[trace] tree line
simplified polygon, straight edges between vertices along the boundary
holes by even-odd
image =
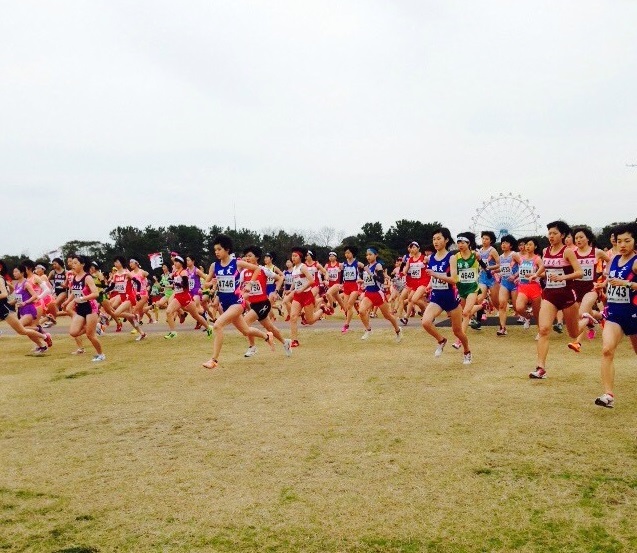
[[[301,245],[312,250],[320,261],[326,261],[329,251],[335,251],[341,260],[345,245],[354,245],[361,250],[370,246],[377,248],[381,259],[389,261],[405,253],[407,245],[412,241],[417,241],[423,249],[432,242],[433,230],[445,225],[438,222],[423,222],[414,220],[400,219],[385,230],[381,222],[365,223],[357,235],[345,236],[331,227],[324,227],[314,232],[288,232],[281,229],[269,229],[259,232],[244,228],[239,230],[213,225],[206,230],[193,225],[149,226],[142,229],[131,226],[118,226],[109,233],[110,242],[71,240],[61,247],[64,260],[70,254],[83,254],[107,268],[117,255],[137,259],[146,270],[150,270],[148,254],[161,252],[166,260],[170,251],[194,256],[198,264],[207,267],[214,259],[213,240],[219,234],[227,234],[233,239],[235,252],[240,253],[244,247],[256,244],[266,251],[274,254],[276,264],[283,265],[293,247]],[[597,247],[610,247],[610,234],[616,223],[612,223],[603,228],[597,236]],[[13,267],[27,258],[23,255],[7,255],[2,258],[7,267]],[[45,256],[34,261],[49,267],[49,259]],[[545,236],[535,236],[543,248],[547,243]]]

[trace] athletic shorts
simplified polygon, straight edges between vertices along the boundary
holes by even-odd
[[[182,307],[186,307],[193,301],[191,295],[188,291],[185,291],[174,294],[174,299],[176,299]]]
[[[637,334],[637,312],[634,307],[631,309],[614,309],[611,305],[607,311],[605,320],[618,324],[626,336],[632,336]]]
[[[479,289],[478,282],[466,284],[462,283],[458,283],[457,286],[458,293],[461,298],[466,300],[469,295],[473,293],[478,293]]]
[[[488,288],[491,288],[495,286],[497,282],[492,273],[490,277],[485,271],[481,271],[479,275],[478,282],[480,284],[484,285]]]
[[[507,291],[512,292],[518,289],[518,285],[513,281],[511,281],[507,278],[503,278],[500,282],[501,286],[503,286]]]
[[[6,319],[10,314],[14,312],[14,311],[13,307],[9,304],[8,303],[6,299],[4,300],[0,300],[0,321],[2,321]]]
[[[369,299],[375,307],[379,307],[386,303],[386,297],[383,292],[365,291],[362,297]]]
[[[545,288],[542,293],[542,299],[548,301],[554,305],[558,311],[566,309],[576,303],[576,298],[575,291],[571,288],[565,287],[555,289]]]
[[[274,283],[266,284],[266,294],[269,296],[276,291],[276,282]]]
[[[542,289],[538,282],[531,282],[529,283],[520,283],[518,286],[518,294],[522,294],[526,296],[530,300],[534,300],[542,297]]]
[[[31,304],[21,305],[18,309],[18,315],[20,318],[24,316],[31,315],[35,320],[37,317],[37,311],[36,307],[32,302]]]
[[[257,314],[259,322],[267,318],[271,310],[271,304],[269,300],[254,303],[250,303],[250,308]]]
[[[455,309],[460,303],[460,298],[456,291],[440,291],[432,290],[431,295],[430,302],[439,305],[443,311],[449,312]]]
[[[55,296],[58,297],[67,292],[66,289],[62,288],[55,288],[54,291]]]
[[[343,293],[346,295],[359,291],[359,285],[357,281],[344,281],[343,284]]]
[[[90,301],[78,303],[75,303],[75,308],[76,314],[84,318],[85,318],[89,315],[98,313],[98,308],[97,304],[94,300],[90,300]]]
[[[311,290],[308,290],[300,293],[295,292],[293,296],[293,301],[300,303],[301,307],[304,307],[315,304],[315,299],[313,294]]]
[[[594,281],[584,281],[574,280],[572,284],[574,290],[576,295],[576,301],[581,303],[585,295],[589,292],[594,290]]]
[[[239,296],[233,293],[229,293],[225,294],[219,294],[217,295],[221,307],[224,312],[234,305],[244,305],[243,299]]]

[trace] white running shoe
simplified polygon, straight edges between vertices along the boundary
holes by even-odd
[[[445,337],[442,342],[438,343],[438,345],[434,353],[435,358],[436,357],[440,357],[442,355],[444,348],[447,343],[447,339]]]
[[[283,344],[285,355],[289,357],[291,354],[291,339],[285,339]]]
[[[399,330],[396,333],[396,337],[395,339],[396,343],[400,343],[402,340],[402,330],[399,326]]]
[[[248,358],[254,356],[257,352],[257,347],[255,346],[249,346],[244,354],[244,357]]]
[[[370,330],[365,330],[361,338],[363,340],[367,340],[371,334],[372,331]]]
[[[536,334],[535,339],[535,341],[538,341],[540,336],[539,334],[540,333]]]
[[[73,355],[80,355],[85,353],[85,349],[83,348],[78,348],[78,349],[70,353]]]
[[[457,350],[461,348],[462,347],[462,343],[458,338],[452,345],[453,348]]]
[[[530,328],[530,324],[531,322],[529,318],[525,318],[524,320],[524,324],[523,326],[524,330],[528,330]]]
[[[93,357],[92,360],[94,362],[101,362],[105,360],[106,358],[105,354],[101,353],[103,354],[98,354]]]
[[[463,355],[463,365],[468,365],[472,363],[472,356],[471,352],[469,352]]]
[[[144,332],[140,332],[138,336],[136,337],[135,341],[139,341],[137,342],[144,340],[147,336],[148,335]]]
[[[613,408],[614,404],[614,398],[611,394],[605,393],[603,395],[596,398],[595,400],[595,404],[599,406],[610,408]]]

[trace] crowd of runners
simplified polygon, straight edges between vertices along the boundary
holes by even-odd
[[[415,316],[420,316],[423,329],[436,341],[434,355],[440,357],[449,342],[434,321],[445,312],[450,322],[454,349],[462,349],[462,364],[472,364],[469,329],[485,332],[484,321],[492,313],[499,318],[495,338],[506,338],[510,309],[526,330],[536,324],[537,363],[529,378],[546,379],[550,331],[567,332],[572,341],[564,345],[579,354],[587,337],[593,339],[597,326],[603,326],[601,372],[603,393],[594,400],[598,406],[613,407],[614,353],[623,336],[628,336],[637,354],[637,223],[618,225],[611,235],[612,248],[605,251],[595,246],[593,233],[586,227],[571,229],[563,221],[554,221],[547,225],[549,245],[540,252],[536,238],[501,237],[498,252],[494,232],[482,231],[478,245],[474,233],[462,231],[454,240],[448,228],[437,228],[429,245],[410,242],[405,254],[383,266],[373,246],[360,253],[355,246],[345,246],[342,260],[332,251],[324,265],[317,261],[313,252],[303,247],[294,247],[282,270],[274,265],[274,256],[254,245],[234,254],[231,238],[221,234],[214,239],[215,262],[206,271],[193,256],[172,252],[169,264],[163,265],[161,275],[155,277],[142,269],[138,260],[116,257],[109,272],[103,272],[99,264],[78,254],[52,260],[50,269],[27,260],[11,270],[0,261],[0,320],[35,344],[31,355],[43,356],[54,343],[48,330],[62,316],[70,317],[69,332],[76,342],[75,356],[85,353],[84,336],[96,351],[92,359],[96,364],[106,359],[99,336],[111,326],[119,333],[127,321],[137,342],[149,338],[142,325],[156,323],[163,309],[169,330],[163,339],[176,340],[177,319],[182,325],[189,315],[196,323],[195,328],[214,338],[211,358],[202,364],[209,370],[218,366],[224,338],[224,328],[231,324],[247,338],[246,358],[257,353],[256,340],[261,339],[273,350],[279,342],[286,356],[299,345],[298,325],[313,325],[340,310],[345,318],[341,331],[348,334],[353,317],[359,317],[363,327],[362,340],[368,340],[372,332],[371,320],[380,314],[391,324],[397,344],[402,341],[402,328]],[[276,324],[276,313],[289,324],[289,338],[285,338]]]

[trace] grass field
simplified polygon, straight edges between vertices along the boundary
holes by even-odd
[[[23,356],[30,346],[23,338],[0,337],[0,550],[13,552],[200,551],[344,552],[493,551],[637,551],[637,377],[635,357],[625,340],[617,356],[617,408],[608,410],[592,405],[599,392],[600,339],[587,343],[579,356],[566,348],[567,337],[552,335],[548,380],[531,382],[526,375],[535,367],[534,332],[513,328],[507,338],[496,339],[492,327],[471,335],[475,364],[463,367],[460,353],[449,347],[440,359],[433,358],[434,343],[413,322],[405,330],[404,343],[397,345],[383,323],[375,322],[376,332],[366,344],[356,331],[342,337],[338,330],[303,330],[302,344],[289,359],[260,345],[257,356],[244,360],[245,341],[235,334],[227,337],[220,368],[212,372],[199,367],[210,353],[210,341],[198,333],[181,332],[176,341],[166,342],[158,333],[140,344],[121,334],[103,338],[108,361],[94,366],[87,355],[69,356],[73,341],[60,335],[50,355],[41,359]]]

